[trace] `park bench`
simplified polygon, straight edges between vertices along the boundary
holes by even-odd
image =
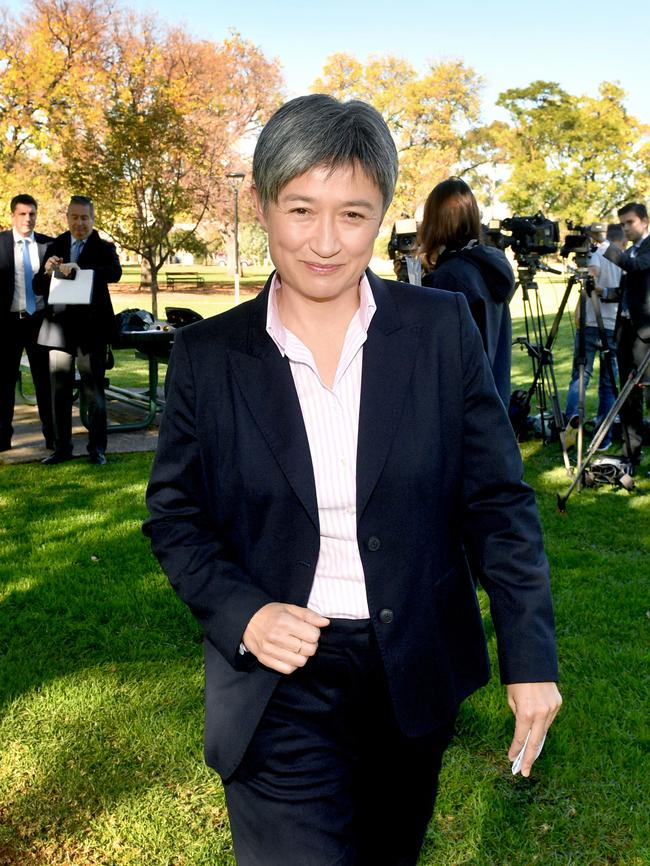
[[[205,281],[202,275],[197,272],[166,272],[166,287],[172,290],[175,285],[190,285],[198,288],[204,285]]]

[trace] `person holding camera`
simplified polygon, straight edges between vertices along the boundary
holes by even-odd
[[[422,285],[461,293],[466,297],[473,317],[479,329],[499,395],[507,410],[511,389],[510,377],[512,332],[509,304],[515,289],[514,271],[503,252],[495,247],[481,243],[481,226],[478,206],[469,186],[460,178],[452,177],[435,186],[427,198],[420,228],[420,245],[424,266],[431,271],[422,278]]]
[[[624,251],[612,244],[604,254],[605,258],[622,268],[624,274],[621,284],[621,297],[618,322],[616,328],[617,350],[621,384],[625,383],[631,372],[639,366],[650,348],[650,233],[647,207],[641,203],[628,203],[617,211],[626,238],[633,245]],[[624,443],[624,454],[634,467],[639,465],[644,435],[643,410],[643,389],[645,388],[646,402],[650,409],[650,375],[646,372],[644,382],[632,390],[620,413],[622,425],[627,429],[629,448]]]
[[[616,400],[616,379],[618,372],[615,354],[615,327],[618,309],[619,287],[622,273],[620,268],[605,256],[606,251],[612,244],[622,251],[625,247],[626,241],[622,227],[618,224],[609,224],[604,240],[602,232],[593,232],[592,239],[599,244],[589,258],[588,272],[594,279],[595,288],[587,300],[585,322],[579,322],[580,303],[576,308],[576,330],[572,374],[567,394],[566,410],[567,428],[565,443],[568,448],[574,443],[578,424],[579,379],[580,361],[582,355],[580,331],[584,335],[585,392],[592,374],[596,353],[599,353],[599,385],[596,430]],[[605,451],[611,446],[612,437],[611,427],[598,450]],[[602,335],[597,318],[596,309],[600,312],[603,328]],[[604,349],[609,349],[610,366],[605,360]]]

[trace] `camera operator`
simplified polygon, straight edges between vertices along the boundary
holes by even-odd
[[[621,284],[621,300],[616,332],[619,369],[622,384],[626,381],[631,371],[641,363],[650,347],[650,241],[648,223],[648,214],[645,204],[629,203],[617,211],[626,239],[632,242],[632,247],[624,252],[613,244],[605,251],[604,256],[622,269],[624,274]],[[640,463],[643,438],[643,396],[642,387],[633,389],[621,410],[621,421],[628,431],[629,449],[624,445],[624,453],[634,467]],[[646,389],[646,402],[650,404],[649,379],[647,374],[644,381]]]
[[[608,347],[613,350],[615,343],[614,333],[618,308],[619,288],[622,270],[605,257],[606,250],[613,244],[622,252],[626,242],[622,227],[618,224],[609,224],[604,241],[602,231],[590,231],[591,238],[600,244],[590,257],[588,269],[595,282],[595,287],[591,296],[587,301],[585,323],[579,321],[580,301],[576,309],[576,330],[572,375],[568,390],[565,414],[568,422],[566,445],[572,444],[570,434],[577,429],[579,389],[579,372],[581,355],[580,330],[584,334],[585,392],[592,374],[596,352],[599,352],[599,390],[596,429],[614,404],[616,398],[614,377],[618,375],[615,353],[610,352],[611,372],[605,361],[603,350]],[[603,346],[595,306],[599,304],[607,347]],[[598,450],[606,450],[611,446],[611,427]]]
[[[515,290],[515,280],[512,268],[503,252],[495,247],[481,242],[481,226],[478,206],[469,186],[458,177],[451,177],[434,187],[425,204],[423,218],[420,228],[420,246],[425,267],[432,271],[422,278],[422,285],[463,293],[468,301],[472,315],[479,329],[498,392],[506,409],[510,401],[511,335],[511,319],[508,305]]]

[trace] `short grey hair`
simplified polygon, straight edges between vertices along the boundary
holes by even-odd
[[[375,183],[381,192],[385,212],[392,199],[397,178],[398,160],[396,148],[389,129],[380,113],[367,103],[357,100],[341,102],[325,94],[313,94],[296,98],[282,105],[270,119],[262,130],[255,149],[253,161],[253,181],[263,207],[277,200],[282,188],[294,178],[317,167],[326,167],[333,171],[344,166],[359,165]]]

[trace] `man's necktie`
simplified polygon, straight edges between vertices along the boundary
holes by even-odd
[[[23,247],[23,261],[25,292],[25,309],[27,313],[32,314],[36,311],[36,301],[33,289],[33,272],[29,250],[29,240],[23,239],[22,243]]]
[[[79,240],[75,240],[72,245],[71,252],[71,260],[73,263],[77,263],[82,247],[83,241]]]

